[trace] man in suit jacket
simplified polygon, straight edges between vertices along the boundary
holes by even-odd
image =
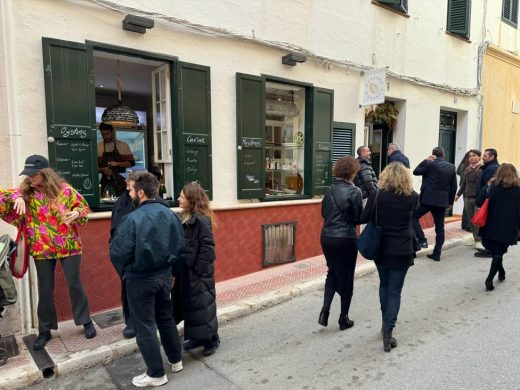
[[[444,160],[444,151],[442,147],[437,147],[432,150],[432,155],[420,163],[412,173],[417,176],[422,176],[422,181],[420,197],[421,204],[418,210],[414,214],[413,225],[415,233],[421,247],[425,248],[428,246],[426,238],[422,229],[419,223],[419,218],[429,212],[432,214],[434,220],[436,236],[436,240],[434,250],[432,254],[426,256],[435,261],[440,261],[441,250],[445,239],[444,225],[444,221],[446,209],[453,205],[457,187],[456,170],[454,165]]]

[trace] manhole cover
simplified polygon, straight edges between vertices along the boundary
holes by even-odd
[[[92,316],[93,319],[99,327],[103,329],[109,327],[121,324],[124,322],[123,314],[122,313],[122,309],[113,310],[106,312],[97,314]]]

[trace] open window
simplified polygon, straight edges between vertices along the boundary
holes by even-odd
[[[284,200],[323,194],[331,182],[332,146],[333,91],[315,87],[311,85],[272,78],[241,74],[237,74],[237,191],[239,199]]]

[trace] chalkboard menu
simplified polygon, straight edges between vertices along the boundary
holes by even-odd
[[[91,144],[90,140],[74,139],[57,139],[54,143],[50,144],[54,148],[55,156],[55,165],[54,169],[70,184],[83,195],[94,195],[95,191],[93,181],[91,176],[94,169],[93,164],[96,164],[97,171],[97,161],[92,161],[91,154]]]
[[[313,177],[314,181],[314,187],[321,187],[330,185],[331,165],[331,153],[328,151],[316,151],[313,169],[314,171]]]

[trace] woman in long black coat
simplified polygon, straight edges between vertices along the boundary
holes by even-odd
[[[493,280],[498,271],[498,280],[502,283],[505,279],[505,270],[502,263],[503,259],[503,255],[507,252],[509,245],[516,245],[520,228],[520,179],[514,165],[510,164],[502,164],[498,169],[495,175],[489,182],[487,186],[483,188],[477,197],[476,202],[477,207],[482,207],[486,197],[489,198],[488,210],[488,214],[485,226],[480,229],[479,233],[482,238],[482,242],[485,248],[491,251],[492,255],[492,260],[488,276],[485,281],[486,290],[490,291],[494,289]]]
[[[324,222],[321,234],[321,244],[328,268],[325,284],[324,299],[323,306],[319,316],[318,323],[323,326],[327,326],[330,309],[336,291],[341,297],[341,309],[338,322],[340,330],[344,330],[353,326],[354,322],[348,316],[350,306],[353,293],[354,275],[357,256],[357,237],[355,228],[358,223],[362,208],[362,199],[361,190],[354,185],[353,180],[359,170],[360,166],[356,159],[349,155],[338,160],[334,167],[334,174],[337,179],[327,191],[323,199],[321,211]]]
[[[383,347],[385,352],[389,352],[393,348],[397,346],[397,342],[392,333],[396,323],[401,301],[401,293],[408,268],[414,264],[414,235],[412,225],[413,214],[418,206],[418,194],[413,190],[411,172],[400,163],[391,163],[385,168],[380,177],[378,190],[373,192],[369,197],[365,208],[361,216],[361,223],[367,223],[371,221],[382,228],[380,247],[380,253],[375,261],[380,279],[379,294],[382,316]]]
[[[209,200],[203,188],[195,183],[190,183],[184,187],[178,199],[182,210],[181,218],[184,226],[186,248],[183,257],[184,262],[183,267],[180,271],[180,281],[176,276],[176,283],[181,282],[182,308],[184,323],[184,349],[189,350],[204,346],[203,355],[208,356],[212,355],[219,346],[218,325],[216,311],[216,295],[214,275],[215,247],[212,231],[215,221],[213,212],[209,206]]]

